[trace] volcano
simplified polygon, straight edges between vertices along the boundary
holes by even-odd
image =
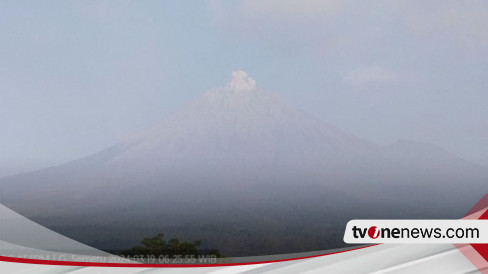
[[[184,238],[196,238],[218,247],[227,255],[251,255],[305,251],[342,246],[343,227],[348,220],[354,218],[457,218],[482,196],[487,176],[482,167],[468,162],[436,146],[412,141],[401,141],[382,147],[319,120],[295,108],[277,94],[263,90],[243,71],[232,72],[232,80],[221,88],[211,90],[153,127],[96,154],[58,166],[33,172],[2,178],[2,204],[42,224],[83,242],[105,249],[129,247],[143,236],[162,231]]]

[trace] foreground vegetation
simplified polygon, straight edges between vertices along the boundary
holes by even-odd
[[[175,238],[173,238],[168,241],[164,240],[164,234],[161,233],[151,238],[143,238],[141,242],[142,245],[136,246],[130,249],[122,251],[121,254],[126,257],[156,257],[167,256],[171,257],[184,256],[214,256],[218,258],[223,257],[217,249],[200,249],[201,241],[199,240],[191,242],[187,241],[181,241]]]

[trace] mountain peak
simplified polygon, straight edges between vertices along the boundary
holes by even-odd
[[[244,71],[241,70],[237,71],[233,71],[232,73],[232,77],[231,81],[226,84],[224,88],[225,90],[230,91],[235,93],[248,91],[255,90],[256,88],[256,81],[250,77],[248,77],[247,73]]]

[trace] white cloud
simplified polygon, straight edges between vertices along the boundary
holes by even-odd
[[[244,71],[233,71],[232,74],[232,80],[228,83],[227,84],[225,88],[232,91],[236,92],[240,92],[252,90],[256,89],[256,81],[250,77],[248,77],[247,73]]]

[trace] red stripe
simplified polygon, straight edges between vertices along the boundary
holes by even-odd
[[[488,261],[488,244],[471,244],[472,247],[487,261]],[[482,220],[487,220],[488,218],[488,210],[487,210],[477,219]],[[488,197],[486,194],[485,197]]]
[[[488,207],[488,194],[485,194],[466,214],[464,217],[465,217],[481,210],[487,207]]]
[[[379,244],[367,246],[352,249],[324,254],[322,254],[304,257],[276,260],[253,262],[236,263],[214,264],[149,264],[127,263],[111,263],[89,262],[62,261],[50,260],[45,260],[33,259],[10,257],[4,256],[0,256],[0,261],[9,262],[29,264],[52,265],[74,266],[97,267],[127,267],[150,268],[159,268],[182,267],[213,267],[230,266],[249,265],[256,264],[273,263],[305,259],[318,257],[342,253],[366,248],[378,245]]]

